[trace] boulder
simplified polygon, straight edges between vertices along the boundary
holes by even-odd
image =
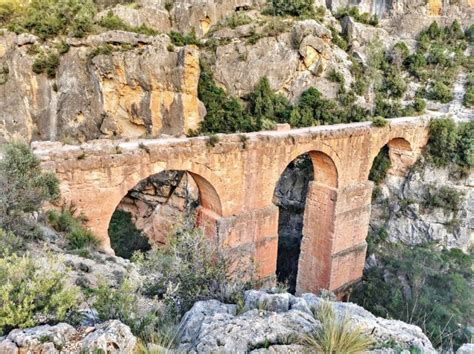
[[[419,327],[398,321],[379,318],[359,306],[349,303],[333,302],[320,298],[313,294],[304,294],[300,297],[296,297],[290,294],[272,294],[255,290],[245,292],[245,305],[242,313],[236,313],[234,309],[215,300],[198,302],[184,317],[180,325],[181,331],[179,337],[179,350],[195,353],[220,352],[225,353],[237,352],[266,353],[294,353],[303,351],[301,345],[301,336],[314,331],[320,328],[320,322],[313,316],[313,311],[317,314],[319,308],[324,301],[329,301],[333,308],[336,318],[341,318],[345,316],[381,345],[388,342],[394,342],[404,349],[414,347],[424,353],[435,353],[431,343]]]
[[[103,323],[96,326],[93,332],[89,333],[81,342],[82,348],[84,350],[99,350],[103,352],[112,354],[115,353],[134,353],[134,350],[137,340],[133,335],[129,327],[117,320],[112,320]]]
[[[61,323],[54,326],[46,325],[36,327],[27,329],[16,329],[10,332],[0,343],[0,354],[9,354],[33,352],[38,353],[49,353],[47,354],[59,353],[63,347],[72,340],[73,337],[77,335],[77,331],[71,326],[65,323]]]

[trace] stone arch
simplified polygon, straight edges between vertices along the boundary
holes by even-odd
[[[112,217],[124,199],[132,189],[146,181],[151,177],[167,172],[181,173],[189,180],[191,180],[195,191],[197,187],[198,195],[198,200],[199,205],[196,209],[192,208],[193,212],[195,209],[196,221],[196,226],[202,227],[209,236],[213,236],[216,231],[215,223],[219,220],[222,215],[222,208],[221,199],[216,189],[211,182],[200,174],[184,169],[177,170],[169,168],[163,169],[160,168],[158,173],[146,173],[141,175],[147,176],[139,179],[138,182],[133,181],[132,187],[128,187],[132,182],[132,178],[125,183],[124,183],[128,188],[126,192],[122,191],[120,199],[115,203],[114,208],[107,220],[107,228],[109,228]],[[110,238],[107,232],[107,242],[110,246]],[[157,233],[160,235],[159,239],[163,238],[162,237],[161,233]],[[157,219],[148,219],[154,221]],[[167,222],[163,225],[169,225]],[[195,197],[192,201],[196,201]],[[156,235],[156,232],[151,233]],[[137,178],[133,178],[135,181]],[[179,183],[181,184],[181,179]]]
[[[393,137],[395,138],[390,138],[384,141],[384,144],[379,145],[370,158],[366,177],[368,178],[377,156],[382,152],[384,148],[388,148],[388,152],[390,160],[391,166],[387,174],[398,176],[404,176],[408,170],[416,161],[416,155],[411,143],[403,137]]]
[[[328,262],[322,256],[325,250],[317,244],[323,244],[325,239],[331,237],[332,231],[329,226],[332,220],[332,215],[335,205],[333,195],[339,184],[337,167],[332,158],[327,154],[318,150],[312,150],[296,156],[282,172],[275,188],[273,201],[279,208],[278,235],[277,276],[280,281],[288,280],[291,292],[310,288],[308,283],[313,282],[320,284],[315,280],[314,267]],[[315,224],[322,227],[319,233]],[[299,160],[300,166],[295,167]]]

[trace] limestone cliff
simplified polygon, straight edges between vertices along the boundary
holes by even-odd
[[[69,51],[60,57],[55,77],[33,73],[32,68],[38,51],[53,52],[53,48],[30,35],[16,35],[7,31],[0,39],[0,61],[9,68],[6,82],[0,86],[0,131],[2,140],[17,134],[31,140],[44,140],[71,139],[82,141],[95,138],[116,136],[135,137],[148,135],[171,134],[179,135],[196,128],[206,111],[196,96],[199,77],[199,52],[194,46],[169,49],[170,41],[167,36],[152,37],[117,31],[113,31],[90,37],[84,40],[68,39]]]

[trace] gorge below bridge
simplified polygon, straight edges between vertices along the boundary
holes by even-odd
[[[273,202],[275,188],[285,168],[300,155],[309,154],[314,170],[314,180],[309,183],[304,214],[303,235],[299,260],[296,293],[315,292],[322,289],[338,292],[361,278],[365,261],[373,184],[368,178],[374,159],[384,146],[388,145],[391,162],[390,174],[403,176],[416,161],[428,139],[429,117],[391,119],[386,127],[375,127],[369,122],[315,127],[282,131],[266,131],[244,134],[218,135],[218,142],[211,145],[209,137],[129,140],[95,140],[77,146],[65,145],[59,142],[36,142],[32,144],[35,154],[40,158],[43,168],[55,172],[60,182],[62,205],[71,205],[87,217],[87,225],[99,239],[104,250],[111,252],[108,229],[111,218],[117,206],[130,189],[150,176],[166,170],[186,171],[194,178],[199,190],[198,225],[203,227],[211,242],[245,252],[246,257],[255,263],[258,279],[272,279],[275,275],[278,247],[278,225],[279,209]]]

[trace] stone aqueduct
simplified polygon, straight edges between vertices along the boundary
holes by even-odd
[[[259,132],[242,135],[221,135],[216,146],[210,146],[208,137],[126,141],[97,140],[78,146],[66,146],[56,142],[33,143],[33,148],[44,168],[55,172],[60,180],[63,202],[70,203],[87,216],[89,226],[100,239],[104,249],[111,251],[108,235],[109,222],[117,206],[130,189],[140,181],[164,170],[187,170],[194,178],[200,191],[200,206],[198,210],[198,222],[211,237],[212,242],[243,250],[256,264],[259,278],[264,279],[275,275],[278,244],[278,222],[279,208],[272,203],[275,188],[281,175],[289,163],[302,154],[309,153],[314,166],[314,180],[310,183],[306,201],[302,244],[298,270],[297,293],[327,289],[338,292],[361,277],[365,260],[367,235],[370,215],[373,184],[368,177],[374,159],[381,149],[388,143],[392,167],[389,173],[403,175],[416,160],[428,138],[428,117],[393,119],[388,126],[381,128],[374,127],[369,123],[357,123],[282,131]]]

